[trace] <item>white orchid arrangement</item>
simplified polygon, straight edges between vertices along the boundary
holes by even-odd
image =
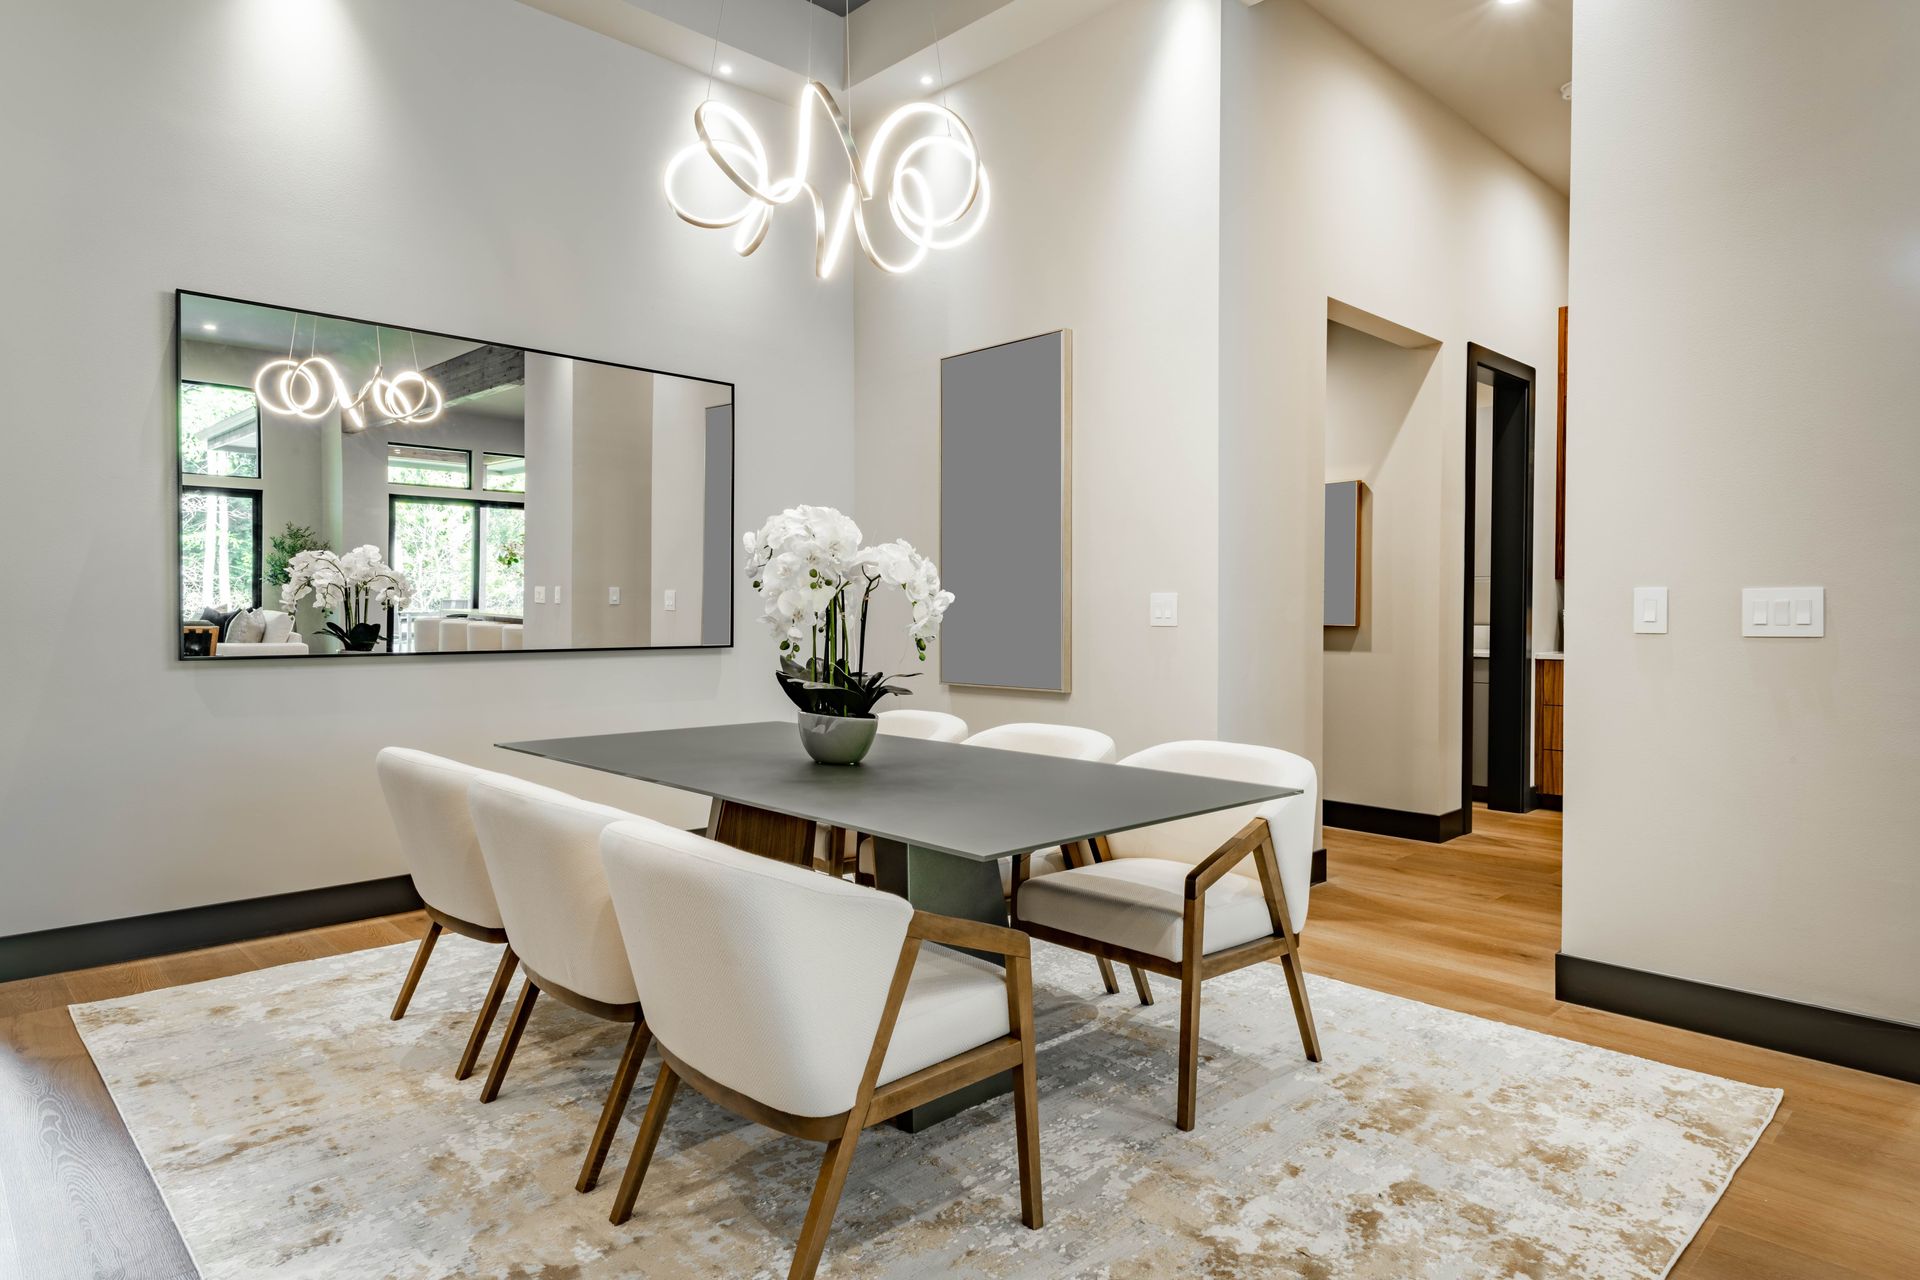
[[[310,595],[317,607],[326,612],[341,609],[346,627],[329,621],[325,629],[351,647],[369,647],[378,634],[378,625],[370,619],[389,608],[404,609],[413,599],[413,584],[408,577],[385,563],[377,546],[366,544],[340,555],[325,549],[300,551],[288,563],[288,579],[281,591],[281,605],[290,612]]]
[[[907,631],[922,662],[954,595],[942,588],[936,565],[903,539],[862,548],[860,527],[850,518],[832,507],[798,506],[770,517],[759,530],[745,533],[746,574],[763,601],[763,619],[780,643],[782,687],[801,709],[842,716],[867,716],[881,696],[907,693],[882,674],[865,671],[868,614],[873,595],[883,586],[901,589],[911,607]]]

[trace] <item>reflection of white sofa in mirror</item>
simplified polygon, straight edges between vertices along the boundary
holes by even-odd
[[[213,655],[222,658],[233,658],[307,655],[311,650],[304,637],[293,631],[293,620],[290,614],[257,608],[238,615],[229,626],[229,637],[220,641]]]

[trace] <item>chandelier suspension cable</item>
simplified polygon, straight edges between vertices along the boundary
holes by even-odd
[[[713,50],[711,57],[706,98],[712,100],[716,73],[721,45],[726,0],[719,0]]]

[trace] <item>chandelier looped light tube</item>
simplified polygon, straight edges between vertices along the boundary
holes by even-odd
[[[353,434],[365,430],[366,421],[362,406],[370,404],[375,413],[392,423],[423,424],[437,420],[444,407],[444,397],[438,386],[417,369],[404,370],[390,378],[384,376],[384,364],[377,364],[368,382],[354,394],[337,367],[325,357],[312,354],[303,359],[292,356],[266,362],[256,373],[254,388],[257,402],[271,413],[312,421],[321,418],[337,405],[341,413],[343,429]]]
[[[806,196],[813,207],[817,278],[826,279],[837,264],[850,230],[869,261],[882,270],[896,275],[916,268],[931,250],[954,248],[975,236],[990,210],[991,188],[972,133],[960,117],[945,106],[929,102],[907,103],[888,115],[873,136],[864,165],[848,121],[825,84],[810,79],[798,102],[794,166],[791,175],[773,181],[767,150],[749,122],[735,108],[709,97],[694,110],[694,126],[699,139],[671,157],[663,181],[670,208],[684,221],[706,229],[734,228],[733,248],[741,257],[752,255],[765,240],[774,209]],[[820,192],[809,180],[812,107],[819,105],[842,145],[848,174],[831,216]],[[709,212],[693,209],[675,188],[687,164],[704,155],[745,196],[738,207]],[[889,259],[875,247],[866,221],[866,206],[883,189],[890,220],[913,247],[903,258]],[[934,179],[922,165],[944,153],[957,158],[967,171],[964,193],[943,207],[937,202]],[[902,125],[922,117],[945,130],[920,136],[902,146],[882,182],[882,165],[888,146]]]

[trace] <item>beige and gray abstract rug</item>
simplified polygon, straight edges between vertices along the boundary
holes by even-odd
[[[883,1127],[863,1137],[822,1270],[828,1275],[1035,1277],[1663,1277],[1771,1118],[1782,1095],[1318,978],[1311,988],[1328,1060],[1317,1067],[1302,1059],[1281,973],[1262,965],[1207,984],[1199,1130],[1173,1128],[1176,1004],[1167,982],[1155,1007],[1101,993],[1091,961],[1040,945],[1035,968],[1046,1228],[1029,1232],[1018,1223],[1011,1109],[999,1099],[914,1137]],[[822,1148],[749,1126],[683,1088],[632,1221],[616,1228],[606,1218],[654,1070],[649,1061],[600,1188],[582,1197],[571,1186],[622,1041],[622,1029],[543,1001],[497,1102],[486,1107],[450,1073],[498,953],[449,934],[403,1022],[386,1018],[413,949],[400,946],[328,958],[73,1008],[73,1016],[205,1277],[735,1277],[784,1275]]]

